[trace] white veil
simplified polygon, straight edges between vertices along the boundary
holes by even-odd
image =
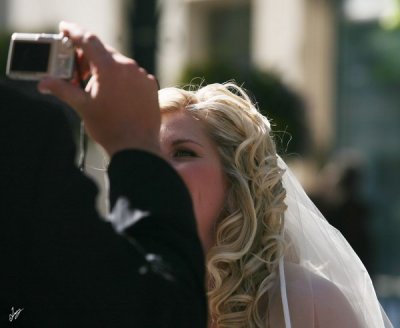
[[[288,245],[279,265],[279,282],[270,300],[271,307],[270,318],[271,327],[295,328],[300,327],[359,327],[368,328],[393,327],[378,300],[369,275],[361,261],[348,243],[337,229],[330,225],[306,194],[304,190],[284,161],[279,157],[278,164],[285,172],[283,176],[283,185],[287,193],[285,202],[288,207],[284,216],[284,225],[283,236]]]

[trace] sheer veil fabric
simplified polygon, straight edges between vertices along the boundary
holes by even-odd
[[[283,183],[287,193],[285,202],[288,207],[284,215],[283,237],[288,245],[279,264],[279,278],[269,300],[269,321],[271,327],[297,328],[302,327],[361,327],[366,328],[393,327],[381,306],[378,300],[369,275],[361,261],[348,243],[337,229],[330,225],[306,194],[304,190],[284,161],[279,156],[278,161],[279,167],[284,170]]]

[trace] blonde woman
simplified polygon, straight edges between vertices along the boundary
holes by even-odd
[[[244,90],[232,82],[188,89],[168,88],[159,91],[161,114],[160,144],[162,153],[184,180],[192,197],[200,236],[207,259],[208,290],[211,327],[392,327],[377,300],[369,277],[361,262],[341,235],[329,225],[308,198],[287,167],[277,154],[269,122],[256,108]]]
[[[92,75],[85,91],[66,81],[48,79],[39,83],[39,90],[44,93],[51,93],[68,103],[79,113],[85,122],[88,134],[105,148],[110,156],[127,149],[137,149],[147,152],[148,156],[163,157],[180,175],[189,190],[202,246],[207,256],[207,284],[210,310],[209,327],[286,327],[372,327],[392,327],[377,299],[370,279],[363,265],[341,234],[329,225],[307,196],[286,165],[277,154],[268,120],[260,114],[243,89],[234,84],[214,84],[192,90],[170,88],[162,90],[156,95],[154,77],[150,76],[132,60],[105,46],[94,36],[71,24],[63,24],[61,29],[72,38],[79,51],[79,62],[84,73]],[[182,202],[181,214],[191,218],[190,204]],[[125,227],[135,224],[132,217],[121,223]],[[192,259],[187,255],[187,266],[193,267]],[[189,249],[177,249],[186,254],[192,254]],[[178,193],[171,187],[169,197]],[[200,322],[193,316],[193,325]],[[167,230],[180,229],[179,225]],[[154,203],[149,199],[146,204]],[[171,313],[172,320],[176,314]]]

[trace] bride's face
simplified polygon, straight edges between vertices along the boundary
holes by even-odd
[[[219,215],[224,205],[226,186],[225,176],[222,167],[216,146],[207,134],[201,121],[194,119],[189,113],[182,111],[174,111],[176,112],[163,113],[160,134],[161,151],[164,156],[177,171],[183,179],[190,192],[192,199],[199,233],[205,252],[213,245],[215,239],[214,234],[214,230],[215,222]]]

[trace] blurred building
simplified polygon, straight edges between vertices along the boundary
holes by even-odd
[[[308,119],[312,129],[313,141],[317,148],[324,149],[330,145],[333,131],[332,99],[334,90],[333,77],[335,50],[335,9],[331,1],[323,0],[316,1],[304,0],[169,0],[160,2],[161,12],[159,27],[158,74],[162,85],[172,85],[178,83],[181,72],[188,65],[201,64],[213,60],[229,62],[238,68],[250,66],[263,70],[270,70],[279,74],[288,85],[305,95],[309,109]]]
[[[334,16],[331,1],[286,0],[159,0],[157,9],[160,14],[158,24],[159,42],[156,54],[157,74],[162,85],[176,84],[185,65],[207,61],[210,57],[232,62],[239,66],[252,65],[258,68],[272,70],[280,75],[286,83],[306,96],[309,108],[308,119],[312,127],[313,140],[317,148],[325,149],[330,145],[333,131],[332,99],[333,95],[332,76],[335,38],[334,33]],[[130,42],[144,38],[141,36],[149,31],[142,28],[135,36],[128,21],[127,9],[130,4],[141,5],[156,1],[102,0],[69,1],[57,0],[0,0],[0,29],[21,32],[57,32],[57,25],[60,20],[74,21],[99,35],[105,42],[126,53],[134,55]],[[139,12],[138,17],[144,16]]]
[[[124,0],[115,0],[111,1],[105,0],[70,0],[66,1],[62,0],[0,0],[0,29],[6,30],[12,32],[58,32],[58,23],[62,20],[76,22],[90,30],[95,32],[104,40],[109,44],[119,49],[124,46],[123,31],[124,31],[126,22],[122,19]]]
[[[333,148],[337,150],[348,148],[355,149],[364,156],[366,177],[363,183],[364,195],[368,200],[372,213],[369,223],[370,234],[373,239],[373,252],[375,272],[395,276],[400,274],[400,262],[399,258],[400,240],[400,163],[400,32],[400,9],[398,0],[376,1],[347,0],[343,2],[342,12],[337,25],[338,45],[336,87],[336,103],[335,107],[336,129]],[[386,295],[400,297],[394,286],[384,289],[393,291]]]

